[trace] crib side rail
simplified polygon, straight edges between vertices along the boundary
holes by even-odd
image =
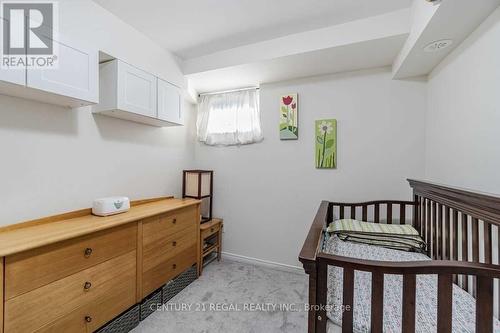
[[[350,310],[343,312],[342,323],[342,332],[352,332],[353,327],[354,295],[354,271],[361,271],[372,272],[371,325],[371,332],[383,332],[383,319],[384,275],[389,274],[403,275],[403,297],[402,332],[415,332],[415,308],[416,276],[424,274],[438,274],[438,332],[452,332],[452,298],[453,274],[459,274],[475,276],[477,294],[476,295],[476,332],[493,332],[493,278],[500,278],[500,266],[473,262],[439,261],[387,262],[364,260],[332,255],[321,253],[317,253],[317,278],[316,301],[317,307],[315,328],[317,333],[326,333],[327,320],[325,307],[327,299],[327,274],[329,265],[343,268],[343,307]]]
[[[308,304],[316,304],[317,286],[317,280],[316,276],[317,272],[317,265],[316,256],[320,251],[321,241],[324,227],[331,218],[331,212],[329,209],[329,203],[326,201],[322,201],[318,209],[315,217],[299,255],[299,260],[303,265],[305,271],[308,275],[309,281]],[[308,314],[308,333],[314,333],[316,329],[315,327],[316,321],[316,311],[312,308]]]
[[[332,213],[333,219],[341,219],[348,218],[377,223],[398,224],[409,224],[414,226],[417,221],[416,210],[417,202],[412,201],[390,200],[383,200],[379,201],[373,201],[354,203],[330,202],[329,206]]]

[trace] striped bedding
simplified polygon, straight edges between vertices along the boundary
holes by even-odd
[[[342,241],[338,236],[332,236],[326,241],[324,251],[331,254],[361,259],[385,261],[407,261],[432,260],[423,254],[394,250],[381,247]],[[436,315],[437,311],[437,275],[418,275],[416,283],[416,332],[427,333],[437,331]],[[402,316],[402,277],[395,275],[386,275],[384,283],[384,332],[401,332]],[[371,297],[371,273],[356,271],[355,276],[354,309],[354,332],[370,332]],[[457,286],[453,284],[453,332],[475,332],[475,301],[472,296]],[[329,266],[328,277],[328,293],[327,300],[329,305],[333,305],[327,315],[334,324],[341,325],[341,314],[343,277],[341,268]],[[494,319],[494,332],[500,332],[500,322]],[[333,333],[336,325],[329,325],[329,333]]]
[[[392,249],[414,252],[425,252],[426,245],[415,228],[409,225],[401,225],[363,222],[351,219],[343,219],[331,222],[326,231],[341,239],[341,240],[371,245],[376,245]]]

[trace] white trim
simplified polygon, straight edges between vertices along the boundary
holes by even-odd
[[[208,95],[212,95],[228,93],[243,91],[250,90],[259,90],[259,87],[246,87],[248,88],[243,88],[228,90],[212,92],[199,93],[199,97]]]
[[[298,273],[305,273],[302,267],[279,263],[261,259],[250,257],[240,255],[226,252],[222,252],[222,256],[227,259],[239,262],[252,264],[276,269],[289,272]]]

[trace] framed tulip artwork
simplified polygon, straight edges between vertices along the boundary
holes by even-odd
[[[316,168],[323,169],[335,169],[337,164],[337,123],[336,119],[327,119],[323,120],[317,120],[315,123],[315,158]]]
[[[296,93],[283,96],[280,99],[280,140],[298,140],[298,96]]]

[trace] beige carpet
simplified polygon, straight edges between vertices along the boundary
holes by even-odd
[[[307,275],[299,272],[294,273],[261,266],[252,265],[226,260],[219,262],[214,262],[206,267],[201,277],[177,295],[165,306],[148,317],[132,332],[137,333],[167,333],[172,332],[179,333],[190,332],[217,333],[221,332],[242,333],[258,333],[271,332],[303,333],[307,331],[307,313],[303,310],[307,297]]]

